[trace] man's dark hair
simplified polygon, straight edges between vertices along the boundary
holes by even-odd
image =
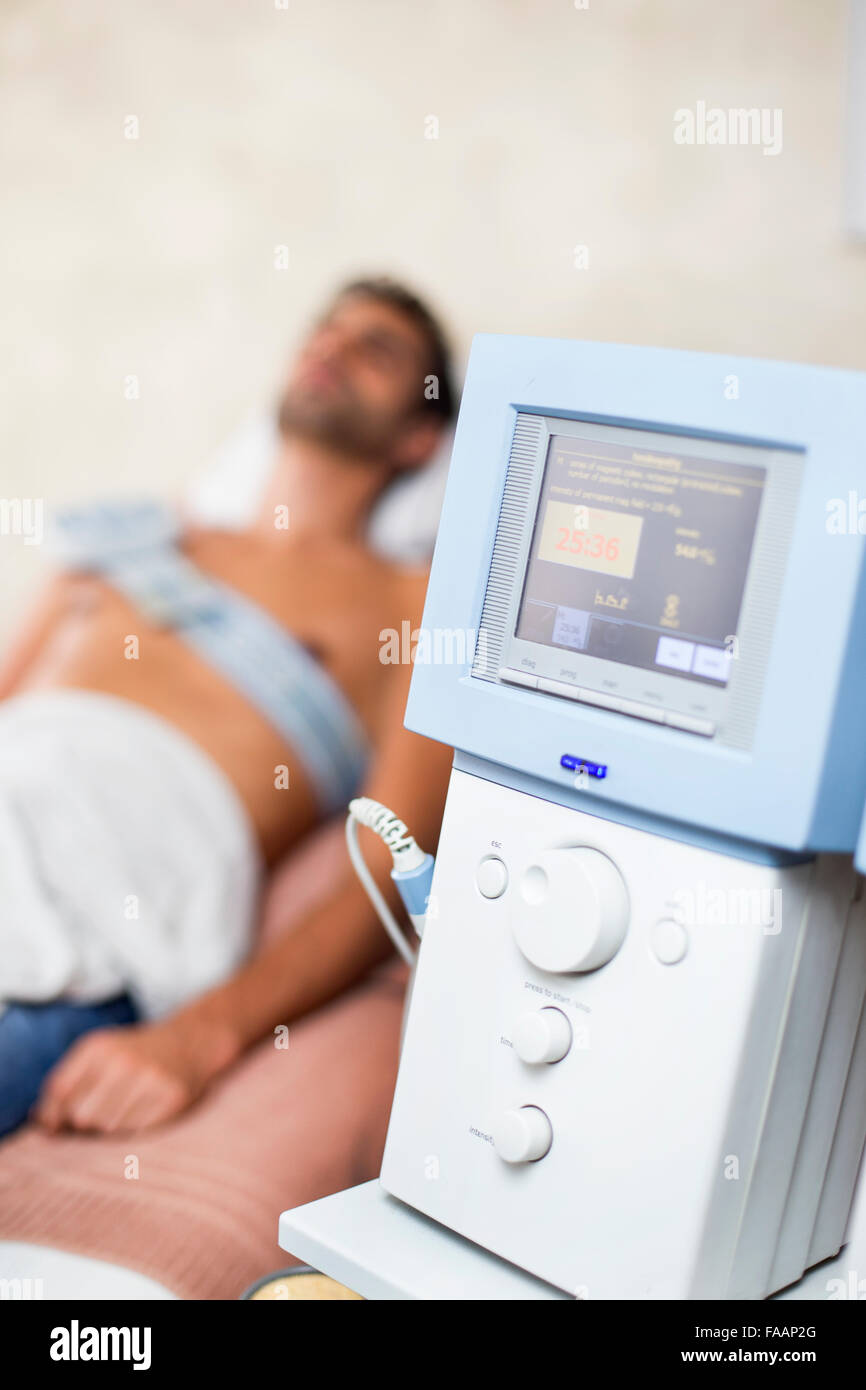
[[[452,354],[446,335],[438,319],[420,297],[404,285],[388,276],[361,277],[342,286],[337,295],[337,299],[350,295],[363,295],[391,306],[407,317],[424,335],[428,344],[428,375],[436,378],[438,393],[432,397],[422,396],[423,410],[439,415],[445,423],[453,417],[456,407],[456,398],[453,380]]]

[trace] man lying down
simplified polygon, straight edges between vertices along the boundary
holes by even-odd
[[[281,398],[277,456],[256,522],[243,531],[182,528],[158,506],[82,510],[61,526],[67,563],[0,666],[0,1135],[32,1116],[46,1127],[110,1132],[158,1125],[184,1109],[256,1040],[338,993],[388,954],[388,943],[346,858],[321,902],[297,927],[249,958],[262,873],[359,790],[399,809],[421,842],[435,842],[450,762],[449,751],[402,729],[411,667],[382,662],[380,632],[420,622],[427,575],[386,562],[365,546],[365,527],[374,502],[397,473],[421,467],[432,455],[452,409],[448,352],[436,321],[420,301],[390,280],[357,281],[339,293],[302,346]],[[369,846],[371,867],[390,894],[388,852],[376,841]]]

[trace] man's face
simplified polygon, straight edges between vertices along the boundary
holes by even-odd
[[[412,448],[419,426],[429,433],[430,427],[422,418],[424,379],[428,366],[428,346],[424,335],[398,308],[359,293],[341,296],[309,334],[294,363],[279,408],[280,433],[315,439],[353,457],[401,467],[412,461]]]

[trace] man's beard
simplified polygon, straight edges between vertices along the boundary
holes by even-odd
[[[277,419],[279,431],[283,438],[298,437],[318,442],[349,458],[380,463],[386,458],[393,443],[396,427],[395,422],[372,417],[352,396],[342,391],[338,398],[330,400],[299,387],[289,386],[279,404]]]

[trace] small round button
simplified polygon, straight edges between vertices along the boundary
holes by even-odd
[[[518,1056],[527,1064],[551,1064],[559,1061],[566,1056],[572,1044],[572,1030],[569,1020],[561,1010],[551,1006],[525,1013],[518,1020],[512,1032],[512,1044]]]
[[[546,1114],[537,1106],[529,1105],[504,1111],[493,1128],[494,1145],[498,1154],[505,1162],[514,1163],[532,1162],[543,1158],[550,1149],[552,1141],[552,1127]]]
[[[508,883],[508,872],[504,861],[496,856],[488,856],[481,860],[476,873],[476,883],[480,893],[487,899],[496,899],[504,893]]]
[[[674,919],[663,919],[655,923],[650,934],[651,947],[658,960],[665,965],[672,965],[680,962],[687,953],[689,941],[687,930],[682,924]]]

